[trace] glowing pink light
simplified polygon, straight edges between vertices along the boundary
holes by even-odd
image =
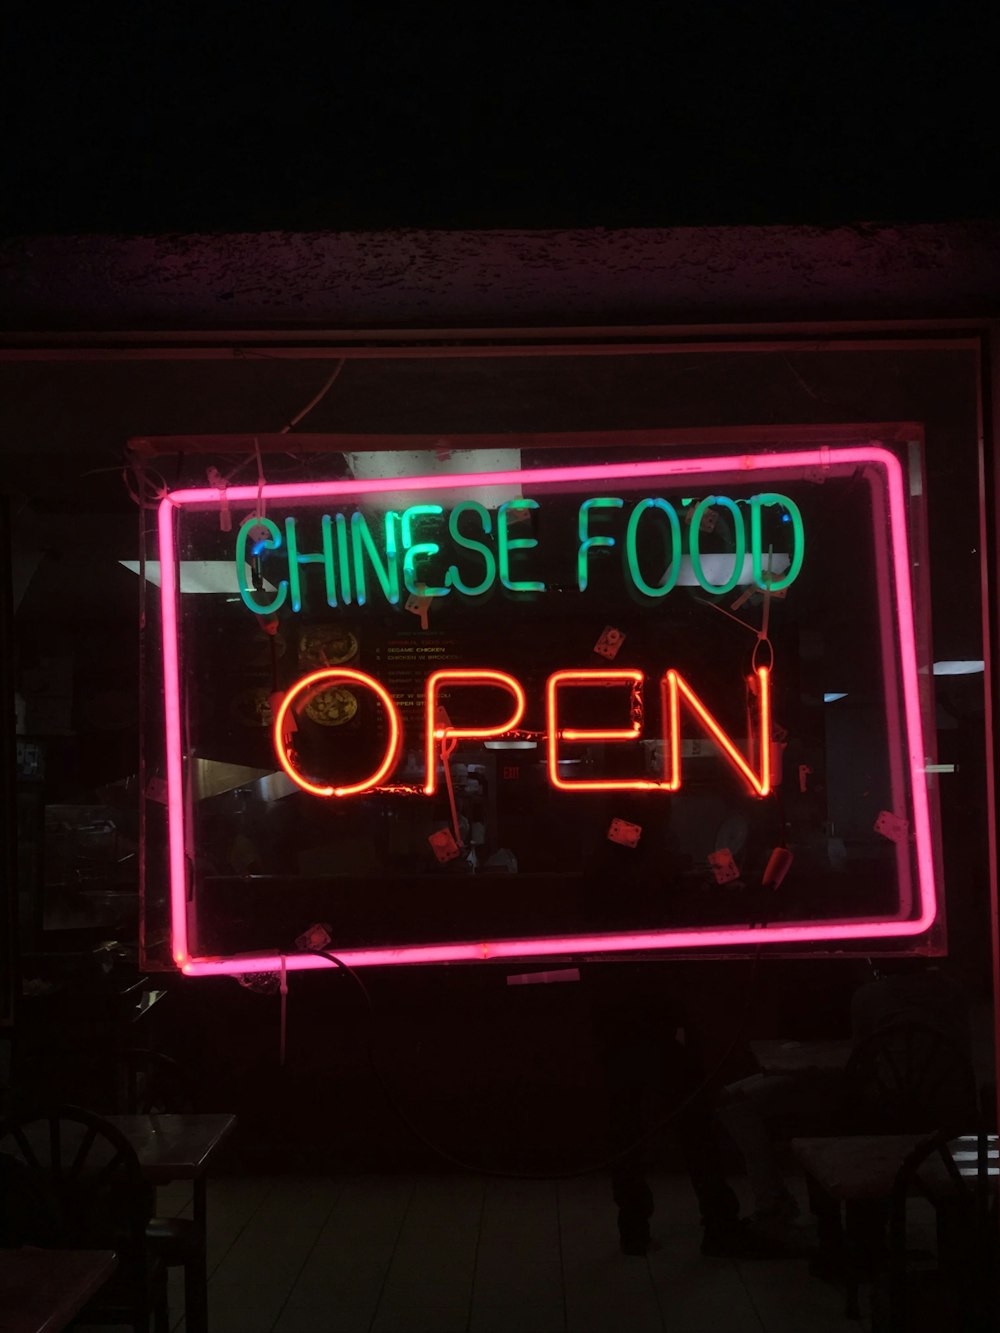
[[[923,934],[934,921],[937,908],[929,805],[923,771],[924,750],[902,467],[894,455],[879,445],[867,446],[602,465],[355,481],[268,484],[227,488],[229,504],[257,504],[259,500],[317,501],[390,491],[469,491],[481,486],[503,486],[625,482],[645,479],[738,476],[752,473],[761,480],[791,473],[867,465],[884,469],[888,498],[892,588],[879,576],[879,601],[884,617],[895,598],[918,891],[918,915],[912,920],[885,919],[799,922],[760,928],[713,928],[460,942],[336,952],[352,966],[471,961],[587,953],[775,943],[904,938]],[[230,974],[253,970],[281,970],[282,956],[275,953],[192,959],[188,953],[183,757],[178,650],[178,596],[174,526],[175,510],[218,508],[219,490],[202,488],[178,490],[161,500],[158,519],[160,544],[172,947],[175,960],[187,975]],[[305,970],[331,965],[316,956],[288,955],[288,970]]]
[[[646,950],[658,950],[841,940],[903,938],[923,934],[931,923],[927,920],[899,922],[876,919],[843,923],[811,923],[807,926],[788,926],[687,929],[470,942],[363,949],[340,949],[331,947],[336,956],[353,967],[479,961],[485,959],[511,959]],[[314,955],[260,953],[221,958],[194,958],[181,968],[188,975],[233,975],[255,971],[280,971],[283,956],[288,970],[308,970],[336,965]]]
[[[188,959],[187,910],[187,884],[184,830],[183,775],[177,613],[177,583],[174,547],[174,530],[175,507],[169,497],[161,502],[158,513],[158,531],[161,562],[161,600],[163,631],[163,656],[168,806],[168,852],[171,898],[171,934],[173,959],[181,967]]]

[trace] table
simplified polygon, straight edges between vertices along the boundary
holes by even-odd
[[[762,1072],[766,1075],[794,1075],[816,1072],[828,1072],[842,1070],[846,1067],[853,1048],[852,1039],[793,1041],[776,1039],[750,1042],[751,1050]]]
[[[0,1250],[0,1333],[57,1333],[65,1328],[113,1273],[118,1263],[112,1251],[53,1250],[23,1247],[18,1249]]]
[[[211,1159],[236,1127],[236,1117],[230,1114],[166,1114],[112,1115],[103,1117],[125,1136],[135,1151],[145,1180],[155,1186],[178,1180],[191,1180],[193,1184],[193,1236],[194,1262],[185,1266],[185,1305],[186,1333],[207,1333],[207,1172]]]

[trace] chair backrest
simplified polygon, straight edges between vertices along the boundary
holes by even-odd
[[[969,1056],[945,1035],[929,1025],[902,1022],[879,1031],[857,1043],[845,1070],[843,1113],[844,1127],[856,1133],[930,1133],[949,1125],[971,1125],[978,1122],[975,1076]]]
[[[183,1067],[171,1057],[146,1048],[132,1048],[124,1051],[125,1095],[124,1113],[129,1114],[170,1113],[185,1114],[195,1110],[195,1102],[189,1077]]]
[[[151,1210],[136,1154],[126,1138],[113,1126],[91,1112],[74,1106],[60,1106],[11,1117],[0,1124],[0,1157],[5,1184],[4,1229],[7,1244],[33,1244],[55,1248],[114,1248],[122,1267],[144,1264],[145,1229]]]
[[[950,1127],[927,1138],[906,1157],[896,1176],[890,1202],[889,1249],[885,1287],[889,1317],[882,1324],[894,1333],[916,1333],[925,1328],[940,1333],[953,1329],[966,1333],[992,1333],[1000,1324],[1000,1266],[997,1179],[989,1173],[997,1167],[997,1138],[983,1130],[957,1138]],[[907,1227],[908,1202],[916,1195],[931,1199],[937,1211],[938,1255],[935,1269],[911,1271]]]

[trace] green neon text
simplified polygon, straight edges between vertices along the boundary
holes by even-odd
[[[698,503],[692,513],[690,525],[690,556],[693,571],[700,586],[716,595],[724,595],[733,589],[741,579],[746,551],[746,535],[742,512],[732,499],[722,496],[709,496]],[[700,527],[703,514],[713,506],[725,508],[733,515],[734,541],[735,547],[731,577],[721,584],[713,584],[708,581],[702,568],[700,545]]]
[[[603,535],[591,536],[589,532],[589,521],[591,513],[598,508],[620,509],[625,505],[621,498],[597,497],[586,501],[581,504],[578,515],[578,535],[579,543],[577,561],[577,578],[579,591],[586,591],[589,581],[588,554],[593,547],[610,548],[616,545],[616,540],[613,536]]]
[[[366,556],[388,603],[394,605],[400,601],[400,583],[395,529],[398,515],[392,511],[386,512],[384,520],[384,543],[385,557],[383,558],[370,531],[364,514],[358,510],[351,517],[351,531],[354,571],[358,606],[364,606],[367,601],[367,590],[364,561]],[[329,519],[324,515],[324,524]]]
[[[492,535],[492,519],[488,510],[477,501],[463,501],[450,511],[448,522],[449,535],[456,546],[474,552],[482,558],[484,566],[483,580],[478,585],[468,585],[462,580],[456,565],[450,567],[445,578],[445,583],[468,596],[478,596],[488,591],[494,584],[497,573],[497,563],[492,549],[484,543],[462,533],[459,527],[459,520],[464,513],[471,512],[477,514],[484,537]]]
[[[256,590],[247,583],[247,542],[251,533],[261,528],[269,534],[267,538],[262,538],[255,542],[253,552],[254,558],[264,550],[275,551],[282,547],[282,534],[277,525],[269,519],[253,516],[244,521],[239,530],[236,543],[236,559],[237,579],[241,597],[249,609],[259,615],[269,615],[279,610],[284,603],[288,593],[288,581],[283,579],[279,583],[274,597],[267,605],[257,600]]]
[[[318,594],[320,573],[303,572],[306,566],[320,566],[325,603],[332,608],[379,602],[396,607],[405,593],[443,597],[454,591],[470,599],[490,594],[497,582],[513,593],[544,593],[547,584],[533,577],[529,553],[545,543],[548,533],[566,532],[560,525],[533,527],[529,515],[543,506],[537,500],[517,497],[492,512],[477,500],[462,499],[447,511],[440,504],[423,503],[379,515],[353,508],[344,513],[288,516],[278,521],[251,515],[241,525],[235,542],[236,571],[241,600],[256,615],[272,615],[284,606],[298,614],[306,606],[313,579]],[[724,596],[741,582],[765,591],[783,591],[801,575],[805,552],[805,527],[799,506],[786,495],[767,492],[737,499],[719,495],[673,502],[661,496],[620,497],[598,496],[583,499],[575,509],[576,548],[547,552],[546,569],[560,568],[576,586],[582,594],[591,586],[591,553],[620,547],[623,584],[641,597],[659,600],[680,586],[698,587],[713,597]],[[715,584],[708,577],[722,571],[727,577]],[[714,510],[716,525],[702,521]],[[687,504],[682,521],[677,506]],[[441,584],[427,584],[436,575]]]
[[[510,551],[515,550],[525,550],[536,547],[538,543],[536,538],[511,538],[508,531],[508,521],[511,513],[528,510],[538,510],[539,504],[533,499],[519,498],[505,503],[499,508],[497,529],[500,579],[504,587],[511,591],[524,592],[534,592],[545,591],[544,583],[533,581],[512,579],[510,569]]]
[[[429,585],[416,573],[416,560],[433,557],[441,551],[440,543],[430,541],[415,542],[413,528],[415,520],[426,517],[440,517],[443,513],[442,506],[435,504],[421,504],[408,507],[402,515],[402,540],[404,548],[403,567],[403,578],[406,589],[410,594],[437,597],[447,596],[450,588]]]
[[[330,517],[324,514],[322,524],[322,552],[304,554],[299,551],[295,517],[288,517],[285,521],[285,532],[288,566],[288,582],[291,595],[291,609],[297,613],[302,609],[299,567],[306,564],[322,564],[324,571],[327,604],[332,607],[337,606],[333,544]]]
[[[753,579],[758,587],[765,590],[778,591],[786,588],[797,578],[803,563],[805,544],[804,526],[799,508],[790,498],[774,493],[762,493],[751,498],[750,504],[751,526],[751,547],[753,563]],[[788,571],[782,579],[765,578],[762,566],[762,530],[761,511],[763,506],[781,506],[790,518],[794,540],[794,551]]]
[[[663,498],[650,497],[642,500],[635,506],[630,514],[626,531],[625,550],[627,565],[633,585],[642,593],[651,597],[663,597],[675,587],[680,573],[682,554],[682,538],[680,521],[674,507]],[[654,508],[666,515],[670,529],[671,539],[670,558],[662,584],[652,585],[645,580],[639,568],[637,545],[638,526],[643,516]]]

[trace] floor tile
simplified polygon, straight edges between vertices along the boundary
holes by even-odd
[[[857,1322],[844,1318],[844,1292],[841,1287],[819,1281],[809,1275],[807,1263],[799,1261],[768,1261],[740,1266],[741,1275],[754,1306],[768,1333],[796,1333],[803,1328],[812,1333],[847,1333],[858,1328]]]
[[[178,1325],[182,1324],[184,1315],[184,1275],[183,1270],[180,1266],[167,1269],[168,1302],[171,1330],[176,1330]]]
[[[269,1178],[244,1178],[226,1177],[209,1180],[207,1203],[208,1231],[208,1270],[211,1275],[242,1232],[263,1204],[274,1186],[274,1180]]]
[[[419,1292],[419,1299],[439,1310],[441,1318],[448,1324],[452,1307],[462,1306],[467,1314],[471,1299],[485,1184],[482,1179],[460,1178],[439,1180],[434,1178],[418,1181],[401,1225],[386,1279],[383,1303],[379,1308],[380,1318],[386,1301],[395,1309],[401,1296],[405,1302],[411,1292]]]
[[[480,1234],[480,1245],[514,1246],[524,1257],[544,1255],[550,1247],[558,1246],[559,1230],[559,1197],[556,1182],[491,1180],[485,1189]]]
[[[629,1329],[634,1333],[659,1332],[663,1327],[659,1304],[647,1263],[644,1259],[629,1259],[614,1248],[593,1246],[588,1252],[573,1244],[566,1251],[564,1239],[564,1280],[567,1328],[575,1333],[579,1330]]]
[[[346,1179],[333,1207],[317,1238],[317,1246],[339,1252],[354,1251],[370,1252],[378,1247],[395,1245],[413,1193],[413,1180],[403,1177],[359,1177]]]
[[[761,1333],[764,1325],[738,1271],[723,1261],[703,1260],[679,1273],[672,1266],[660,1267],[650,1255],[650,1267],[665,1327],[673,1333],[704,1328],[726,1329],[726,1333]]]
[[[349,1309],[351,1319],[357,1309],[367,1308],[371,1317],[381,1296],[413,1190],[409,1179],[357,1178],[345,1182],[329,1215],[314,1236],[314,1242],[295,1276],[289,1295],[289,1304],[298,1308],[314,1306]]]
[[[556,1301],[561,1305],[563,1301],[562,1266],[557,1252],[547,1259],[518,1263],[514,1257],[505,1262],[499,1251],[488,1265],[477,1264],[473,1292],[475,1303],[498,1304]]]
[[[268,1288],[257,1287],[220,1291],[209,1290],[209,1326],[213,1333],[270,1333],[285,1303],[285,1295]]]
[[[341,1188],[339,1183],[324,1180],[306,1181],[289,1179],[277,1182],[259,1202],[249,1219],[238,1233],[211,1276],[213,1286],[224,1285],[229,1286],[266,1281],[285,1298],[311,1253],[323,1225],[333,1210]]]
[[[298,1305],[353,1305],[371,1302],[373,1310],[383,1289],[391,1260],[391,1245],[369,1254],[356,1251],[346,1254],[314,1249],[296,1278],[289,1295],[289,1302]]]
[[[557,1299],[521,1300],[491,1303],[478,1301],[474,1304],[469,1325],[470,1333],[546,1333],[564,1333],[566,1329],[563,1304],[561,1296]]]
[[[209,1296],[212,1333],[640,1333],[860,1333],[858,1324],[843,1320],[843,1292],[811,1279],[802,1260],[739,1264],[702,1258],[697,1202],[684,1175],[665,1175],[651,1179],[657,1206],[652,1227],[658,1246],[644,1258],[625,1257],[619,1252],[615,1209],[606,1175],[557,1182],[511,1181],[458,1176],[224,1179],[209,1182],[209,1248],[214,1260]],[[183,1274],[175,1269],[168,1274],[172,1333],[183,1333]],[[185,1206],[183,1189],[163,1194],[163,1204]],[[928,1219],[914,1217],[917,1232]]]
[[[274,1327],[274,1333],[368,1333],[374,1316],[375,1306],[374,1302],[357,1305],[331,1303],[323,1305],[310,1304],[302,1305],[288,1302]]]
[[[372,1327],[373,1333],[465,1333],[469,1317],[469,1293],[464,1284],[457,1288],[441,1282],[418,1285],[397,1284],[394,1288],[387,1287],[379,1303]]]

